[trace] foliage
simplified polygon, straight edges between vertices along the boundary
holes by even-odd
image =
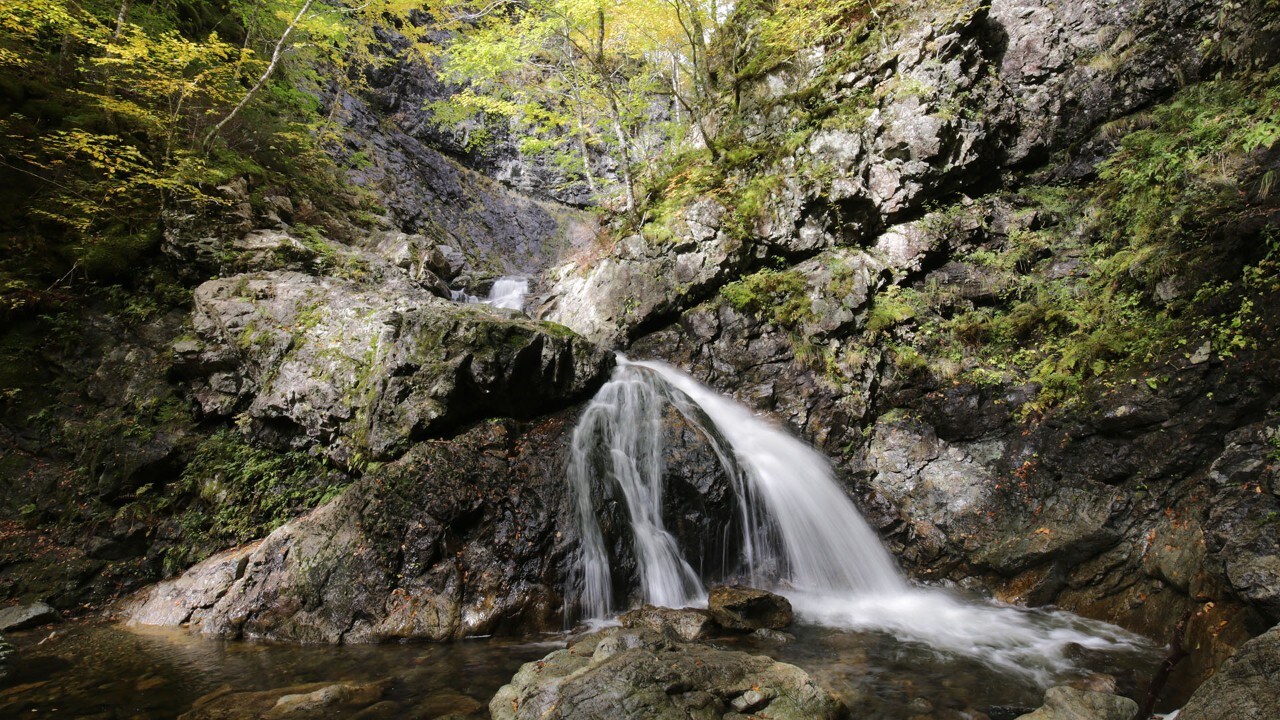
[[[323,461],[302,451],[281,452],[250,443],[234,429],[223,429],[206,438],[199,446],[180,478],[181,491],[193,498],[193,504],[184,511],[179,521],[185,532],[185,546],[166,561],[174,567],[185,566],[215,548],[225,547],[263,536],[290,519],[331,499],[345,486],[345,477],[328,468]]]
[[[344,212],[353,201],[322,145],[332,139],[331,118],[322,112],[319,95],[359,85],[364,69],[388,61],[377,48],[376,25],[405,19],[416,4],[395,0],[377,0],[352,7],[334,0],[223,0],[209,4],[187,0],[145,5],[122,1],[14,0],[0,5],[0,178],[13,190],[0,204],[0,238],[23,250],[0,259],[0,305],[6,312],[32,312],[49,297],[38,289],[77,278],[108,280],[123,278],[147,261],[160,237],[164,210],[179,210],[185,214],[214,210],[227,201],[213,189],[236,176],[247,177],[250,186],[275,186],[322,209]]]

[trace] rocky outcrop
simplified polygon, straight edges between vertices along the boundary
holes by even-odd
[[[1033,712],[1020,716],[1017,720],[1132,720],[1138,711],[1138,704],[1130,699],[1112,694],[1082,690],[1066,687],[1053,687],[1046,692],[1043,706]]]
[[[262,637],[301,642],[368,642],[398,639],[445,640],[480,634],[559,628],[571,522],[564,481],[564,446],[573,421],[572,413],[553,416],[528,427],[512,421],[485,422],[450,440],[419,443],[399,460],[370,473],[330,503],[282,527],[258,543],[211,558],[174,580],[161,583],[132,599],[121,614],[139,624],[188,625],[206,635],[236,638]]]
[[[410,284],[390,280],[378,287],[348,280],[279,271],[209,281],[196,290],[193,339],[180,341],[175,348],[204,413],[224,417],[244,411],[261,435],[297,445],[319,444],[344,463],[356,458],[383,460],[401,455],[413,441],[439,435],[467,421],[488,415],[529,417],[579,399],[603,381],[613,357],[560,326],[529,321],[518,314],[444,301]]]
[[[1244,644],[1236,655],[1227,661],[1193,695],[1177,716],[1183,720],[1259,720],[1274,717],[1277,699],[1280,695],[1280,625]]]
[[[525,664],[512,680],[495,695],[489,708],[494,720],[507,720],[572,718],[576,720],[650,720],[658,718],[735,718],[751,715],[790,720],[818,720],[842,717],[845,708],[800,669],[765,657],[680,642],[649,630],[610,629],[584,637],[536,662]]]
[[[893,227],[922,217],[930,201],[963,193],[975,196],[989,192],[1000,169],[1020,169],[1045,160],[1052,151],[1085,141],[1096,128],[1155,101],[1201,71],[1205,56],[1193,49],[1211,40],[1220,20],[1215,2],[1167,0],[1152,8],[1114,0],[1085,0],[1065,4],[1023,0],[1005,0],[987,5],[975,1],[923,6],[901,12],[887,36],[872,32],[856,65],[841,65],[846,55],[818,50],[751,83],[742,100],[751,142],[789,146],[807,137],[792,154],[737,180],[743,184],[773,179],[759,215],[736,216],[738,210],[706,197],[693,201],[655,237],[628,236],[614,248],[589,260],[572,260],[553,271],[547,315],[602,343],[622,343],[704,300],[710,292],[769,257],[801,259],[837,246],[909,247],[912,236]],[[787,98],[821,92],[826,114],[815,131],[813,112],[786,103]],[[1102,143],[1067,173],[1088,174],[1108,145]]]

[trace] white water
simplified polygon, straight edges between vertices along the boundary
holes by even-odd
[[[579,605],[584,616],[599,622],[620,610],[613,596],[610,558],[601,527],[599,501],[621,500],[628,516],[642,602],[669,607],[701,606],[706,604],[706,589],[663,521],[663,411],[670,405],[708,438],[738,497],[740,570],[753,586],[770,588],[788,597],[802,619],[831,627],[888,632],[901,640],[924,643],[942,652],[977,657],[992,665],[1047,684],[1073,668],[1066,652],[1075,645],[1102,650],[1136,649],[1145,641],[1120,629],[1072,615],[961,600],[941,591],[913,587],[900,575],[886,550],[835,480],[828,460],[805,444],[670,366],[659,362],[631,362],[621,357],[612,377],[585,410],[573,437],[568,479],[575,495],[582,540],[578,569]]]
[[[453,299],[460,302],[489,304],[494,307],[518,310],[523,310],[524,301],[529,289],[529,282],[527,278],[516,276],[504,276],[496,279],[487,296],[483,298],[458,290],[453,291]]]

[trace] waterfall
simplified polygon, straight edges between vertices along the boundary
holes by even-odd
[[[620,360],[612,378],[587,407],[573,437],[568,477],[575,493],[582,536],[581,609],[588,617],[603,617],[614,611],[609,560],[593,499],[619,489],[629,517],[641,589],[645,602],[676,607],[705,602],[704,587],[662,521],[664,459],[662,443],[662,411],[668,404],[707,437],[736,493],[741,531],[739,563],[752,584],[815,594],[878,595],[903,592],[907,587],[879,540],[835,481],[828,461],[815,450],[666,364]]]
[[[586,408],[572,437],[568,478],[575,502],[580,542],[574,587],[579,611],[587,620],[604,620],[622,609],[613,596],[613,567],[601,519],[615,502],[625,513],[631,546],[614,549],[633,554],[642,602],[668,607],[705,606],[707,594],[702,581],[727,579],[699,577],[663,520],[665,461],[664,412],[673,409],[706,439],[736,495],[738,571],[753,585],[785,594],[805,621],[841,628],[887,632],[901,640],[919,642],[943,651],[970,656],[1046,685],[1074,669],[1069,650],[1075,646],[1112,651],[1133,651],[1146,641],[1117,627],[1064,613],[964,600],[940,590],[915,587],[902,577],[888,553],[835,480],[828,460],[802,442],[667,364],[620,359],[611,379]]]
[[[495,280],[487,296],[483,298],[469,294],[461,290],[452,290],[452,299],[459,302],[487,304],[499,308],[519,310],[523,309],[524,299],[529,289],[529,282],[527,278],[518,276],[503,276]]]

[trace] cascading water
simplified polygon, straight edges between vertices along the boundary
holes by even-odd
[[[964,601],[940,591],[911,586],[898,572],[891,557],[838,484],[826,459],[808,446],[665,363],[619,360],[613,376],[586,408],[572,439],[568,478],[575,497],[581,540],[576,582],[579,610],[586,619],[602,620],[617,612],[610,553],[600,521],[604,499],[620,500],[625,510],[642,602],[671,607],[704,605],[707,597],[703,581],[695,571],[663,519],[665,460],[663,412],[672,407],[708,441],[737,497],[738,572],[756,586],[770,588],[787,596],[804,620],[837,627],[886,631],[903,640],[922,642],[944,651],[975,657],[1045,684],[1072,666],[1066,651],[1070,645],[1116,650],[1132,649],[1145,641],[1116,627],[1067,614]]]
[[[519,310],[523,309],[524,299],[529,289],[529,282],[527,278],[516,276],[503,276],[495,280],[487,296],[483,298],[460,290],[453,290],[453,300],[460,302],[485,304],[500,308]]]

